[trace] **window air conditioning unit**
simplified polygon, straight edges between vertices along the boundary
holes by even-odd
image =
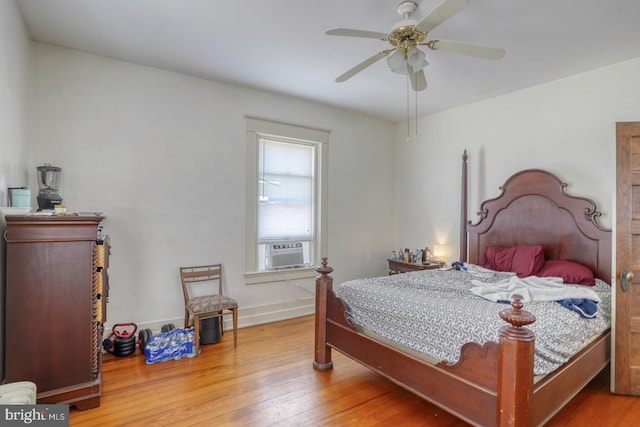
[[[301,242],[277,242],[268,244],[267,257],[267,268],[274,269],[280,268],[304,266],[303,246]]]

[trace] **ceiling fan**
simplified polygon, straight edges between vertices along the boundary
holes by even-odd
[[[448,19],[468,6],[468,0],[444,0],[420,21],[409,19],[418,6],[414,1],[404,1],[397,6],[397,12],[402,16],[403,20],[394,25],[389,34],[378,32],[344,28],[334,28],[326,31],[326,35],[367,38],[371,38],[389,42],[393,48],[383,50],[355,66],[336,78],[335,82],[344,82],[386,56],[387,63],[392,71],[408,75],[413,90],[418,91],[426,89],[427,85],[423,69],[428,64],[425,58],[425,53],[416,46],[426,46],[431,49],[495,60],[502,58],[505,53],[504,49],[483,46],[464,42],[443,40],[435,40],[425,41],[428,33]]]

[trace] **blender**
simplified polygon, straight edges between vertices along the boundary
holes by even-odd
[[[61,172],[61,168],[46,163],[42,166],[37,167],[39,191],[37,197],[37,199],[39,210],[53,210],[55,206],[62,203],[62,199],[58,192]]]

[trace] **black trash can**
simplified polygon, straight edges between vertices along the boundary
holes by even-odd
[[[220,317],[214,317],[212,318],[204,319],[200,320],[200,344],[214,344],[220,342],[221,338]]]

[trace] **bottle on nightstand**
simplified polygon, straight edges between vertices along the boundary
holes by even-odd
[[[432,253],[428,246],[425,246],[423,262],[430,262],[432,257]]]

